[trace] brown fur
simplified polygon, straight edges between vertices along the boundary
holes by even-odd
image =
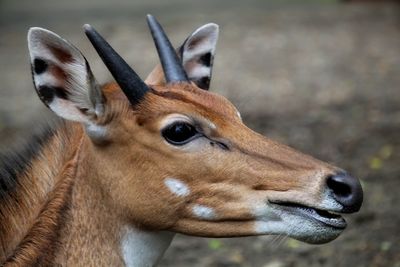
[[[58,239],[61,230],[68,217],[68,211],[71,199],[72,188],[76,174],[77,163],[79,160],[79,148],[71,160],[67,162],[59,174],[60,178],[56,179],[57,183],[53,191],[49,193],[49,198],[28,233],[20,243],[12,255],[7,260],[4,265],[8,267],[15,266],[53,266],[53,261],[59,245]]]
[[[8,197],[5,203],[2,203],[1,208],[4,216],[1,225],[1,246],[3,249],[0,255],[2,255],[1,261],[8,259],[7,263],[18,262],[22,259],[27,258],[27,255],[35,255],[34,248],[38,245],[39,250],[42,239],[47,239],[47,234],[54,235],[53,230],[49,231],[49,227],[54,230],[53,227],[59,219],[60,214],[60,210],[64,210],[64,205],[69,201],[66,192],[69,184],[61,178],[64,175],[68,176],[70,172],[66,159],[72,156],[73,151],[69,150],[67,144],[74,141],[70,136],[70,131],[62,126],[56,134],[50,139],[48,143],[37,157],[33,161],[28,169],[18,177],[19,183],[14,193]],[[36,251],[42,253],[42,251],[38,250]]]

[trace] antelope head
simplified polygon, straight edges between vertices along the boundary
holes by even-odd
[[[76,48],[60,37],[46,30],[35,28],[31,30],[28,38],[30,47],[34,78],[38,94],[48,107],[61,117],[82,123],[86,136],[88,156],[94,169],[98,170],[97,183],[106,193],[106,198],[125,221],[148,230],[165,230],[198,236],[223,237],[274,234],[283,234],[310,243],[323,243],[334,239],[346,228],[346,223],[340,214],[357,212],[362,204],[363,194],[359,181],[341,169],[273,141],[253,131],[244,125],[238,111],[227,99],[208,90],[219,27],[214,24],[207,24],[193,33],[178,51],[173,48],[164,31],[155,18],[149,15],[148,22],[161,62],[144,82],[97,32],[89,24],[84,27],[86,34],[117,83],[101,87],[97,83],[86,60]]]

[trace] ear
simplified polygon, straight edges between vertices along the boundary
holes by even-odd
[[[219,28],[217,24],[209,23],[199,28],[188,37],[179,50],[183,65],[190,80],[194,82],[198,87],[207,90],[209,89],[212,72],[213,63],[217,41],[218,40]]]
[[[200,88],[205,90],[209,89],[212,72],[213,62],[219,31],[218,24],[210,23],[200,27],[189,36],[177,51],[179,57],[180,57],[185,70],[190,80],[196,84]],[[150,73],[145,82],[149,84],[157,85],[161,85],[165,83],[164,76],[161,66],[159,65]]]
[[[96,81],[85,58],[79,50],[71,44],[53,32],[40,28],[31,28],[28,33],[28,43],[33,79],[36,91],[43,103],[58,115],[66,119],[76,121],[89,123],[94,120],[104,112],[104,99],[101,90]]]

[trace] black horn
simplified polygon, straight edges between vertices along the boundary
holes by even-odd
[[[129,100],[132,105],[138,104],[140,101],[149,90],[147,86],[131,67],[122,58],[92,26],[85,24],[84,27],[85,33],[106,66]]]
[[[187,75],[176,53],[176,52],[158,21],[151,15],[147,15],[147,20],[156,48],[158,52],[163,69],[165,77],[167,83],[189,82]]]

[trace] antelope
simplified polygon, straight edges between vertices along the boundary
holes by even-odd
[[[89,40],[116,81],[101,86],[97,82],[86,59],[77,48],[53,32],[40,28],[31,28],[28,33],[28,43],[34,86],[41,101],[57,115],[63,119],[34,138],[24,151],[4,155],[0,181],[0,262],[6,266],[153,266],[157,264],[176,233],[205,237],[232,237],[281,234],[309,243],[326,243],[338,237],[347,226],[342,214],[358,212],[362,204],[363,192],[359,181],[341,169],[273,141],[244,126],[238,110],[225,98],[209,91],[211,74],[219,30],[216,24],[206,24],[194,31],[176,51],[154,16],[148,15],[147,20],[161,61],[144,81],[135,72],[92,26],[85,24],[84,29]]]

